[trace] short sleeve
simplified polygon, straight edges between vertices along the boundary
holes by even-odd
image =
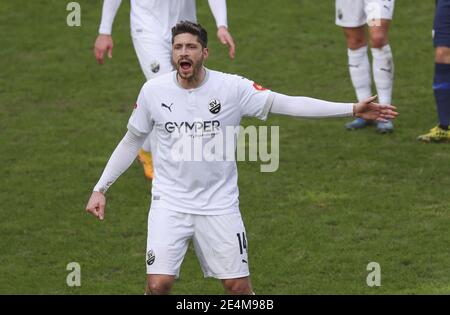
[[[238,90],[239,104],[240,102],[242,116],[256,117],[262,120],[266,120],[272,104],[269,90],[254,82],[245,78],[239,77]]]
[[[151,115],[151,111],[150,102],[151,100],[146,97],[145,86],[141,89],[137,101],[134,106],[134,109],[128,122],[128,126],[127,127],[129,131],[138,136],[142,136],[143,135],[148,134],[152,131],[153,125],[153,120]]]

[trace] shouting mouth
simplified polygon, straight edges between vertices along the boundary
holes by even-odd
[[[179,65],[182,71],[185,72],[189,72],[192,68],[192,62],[189,60],[183,60],[179,62]]]

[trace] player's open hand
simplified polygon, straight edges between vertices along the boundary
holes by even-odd
[[[106,199],[104,194],[103,193],[94,191],[91,196],[88,202],[86,207],[86,211],[90,213],[101,220],[105,219],[104,218],[105,213]]]
[[[231,59],[234,59],[235,53],[235,44],[233,39],[231,35],[228,31],[228,30],[225,26],[221,26],[218,28],[217,35],[217,36],[219,40],[222,44],[227,45],[229,49],[229,55]]]
[[[99,64],[103,64],[104,62],[104,57],[105,53],[107,53],[110,60],[112,57],[113,41],[111,35],[100,34],[97,37],[94,48],[94,54],[96,59]]]
[[[373,96],[354,105],[354,116],[367,120],[372,121],[376,121],[385,122],[388,120],[395,119],[398,114],[396,111],[396,107],[391,105],[384,105],[372,102],[377,99],[377,96]]]

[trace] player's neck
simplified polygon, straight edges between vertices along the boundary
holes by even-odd
[[[198,87],[202,84],[205,79],[206,75],[206,71],[205,67],[201,66],[203,67],[200,70],[197,75],[195,75],[190,78],[186,79],[184,79],[177,74],[177,80],[180,86],[185,89],[194,89]]]

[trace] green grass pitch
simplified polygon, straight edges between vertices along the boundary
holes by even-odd
[[[397,1],[390,37],[396,65],[394,102],[400,113],[394,134],[380,137],[372,128],[358,132],[347,132],[344,128],[347,119],[307,120],[273,116],[265,123],[244,119],[243,124],[280,126],[280,169],[274,173],[259,173],[259,163],[238,162],[241,208],[248,235],[251,276],[257,294],[450,294],[450,211],[450,147],[446,145],[426,145],[418,143],[414,138],[435,125],[436,116],[431,86],[434,66],[431,33],[434,10],[434,1]],[[101,67],[96,64],[92,51],[101,13],[101,1],[80,0],[82,27],[68,27],[66,5],[70,1],[17,0],[0,2],[0,294],[143,294],[145,282],[145,247],[150,184],[146,182],[137,161],[108,192],[106,220],[101,223],[85,213],[84,206],[112,151],[126,131],[126,124],[139,90],[144,81],[129,37],[129,1],[123,1],[114,25],[114,57]],[[277,92],[341,101],[354,101],[354,95],[347,69],[346,50],[342,31],[334,25],[334,1],[292,0],[228,0],[229,25],[237,44],[236,60],[230,62],[226,51],[215,38],[215,27],[206,1],[198,1],[198,20],[209,29],[211,56],[207,63],[209,68],[243,75]],[[219,281],[203,278],[194,250],[190,249],[182,266],[181,277],[174,286],[173,294],[220,294],[224,291]],[[66,285],[66,264],[77,261],[81,266],[81,287],[71,288]],[[368,262],[378,262],[381,267],[381,287],[367,287]]]

